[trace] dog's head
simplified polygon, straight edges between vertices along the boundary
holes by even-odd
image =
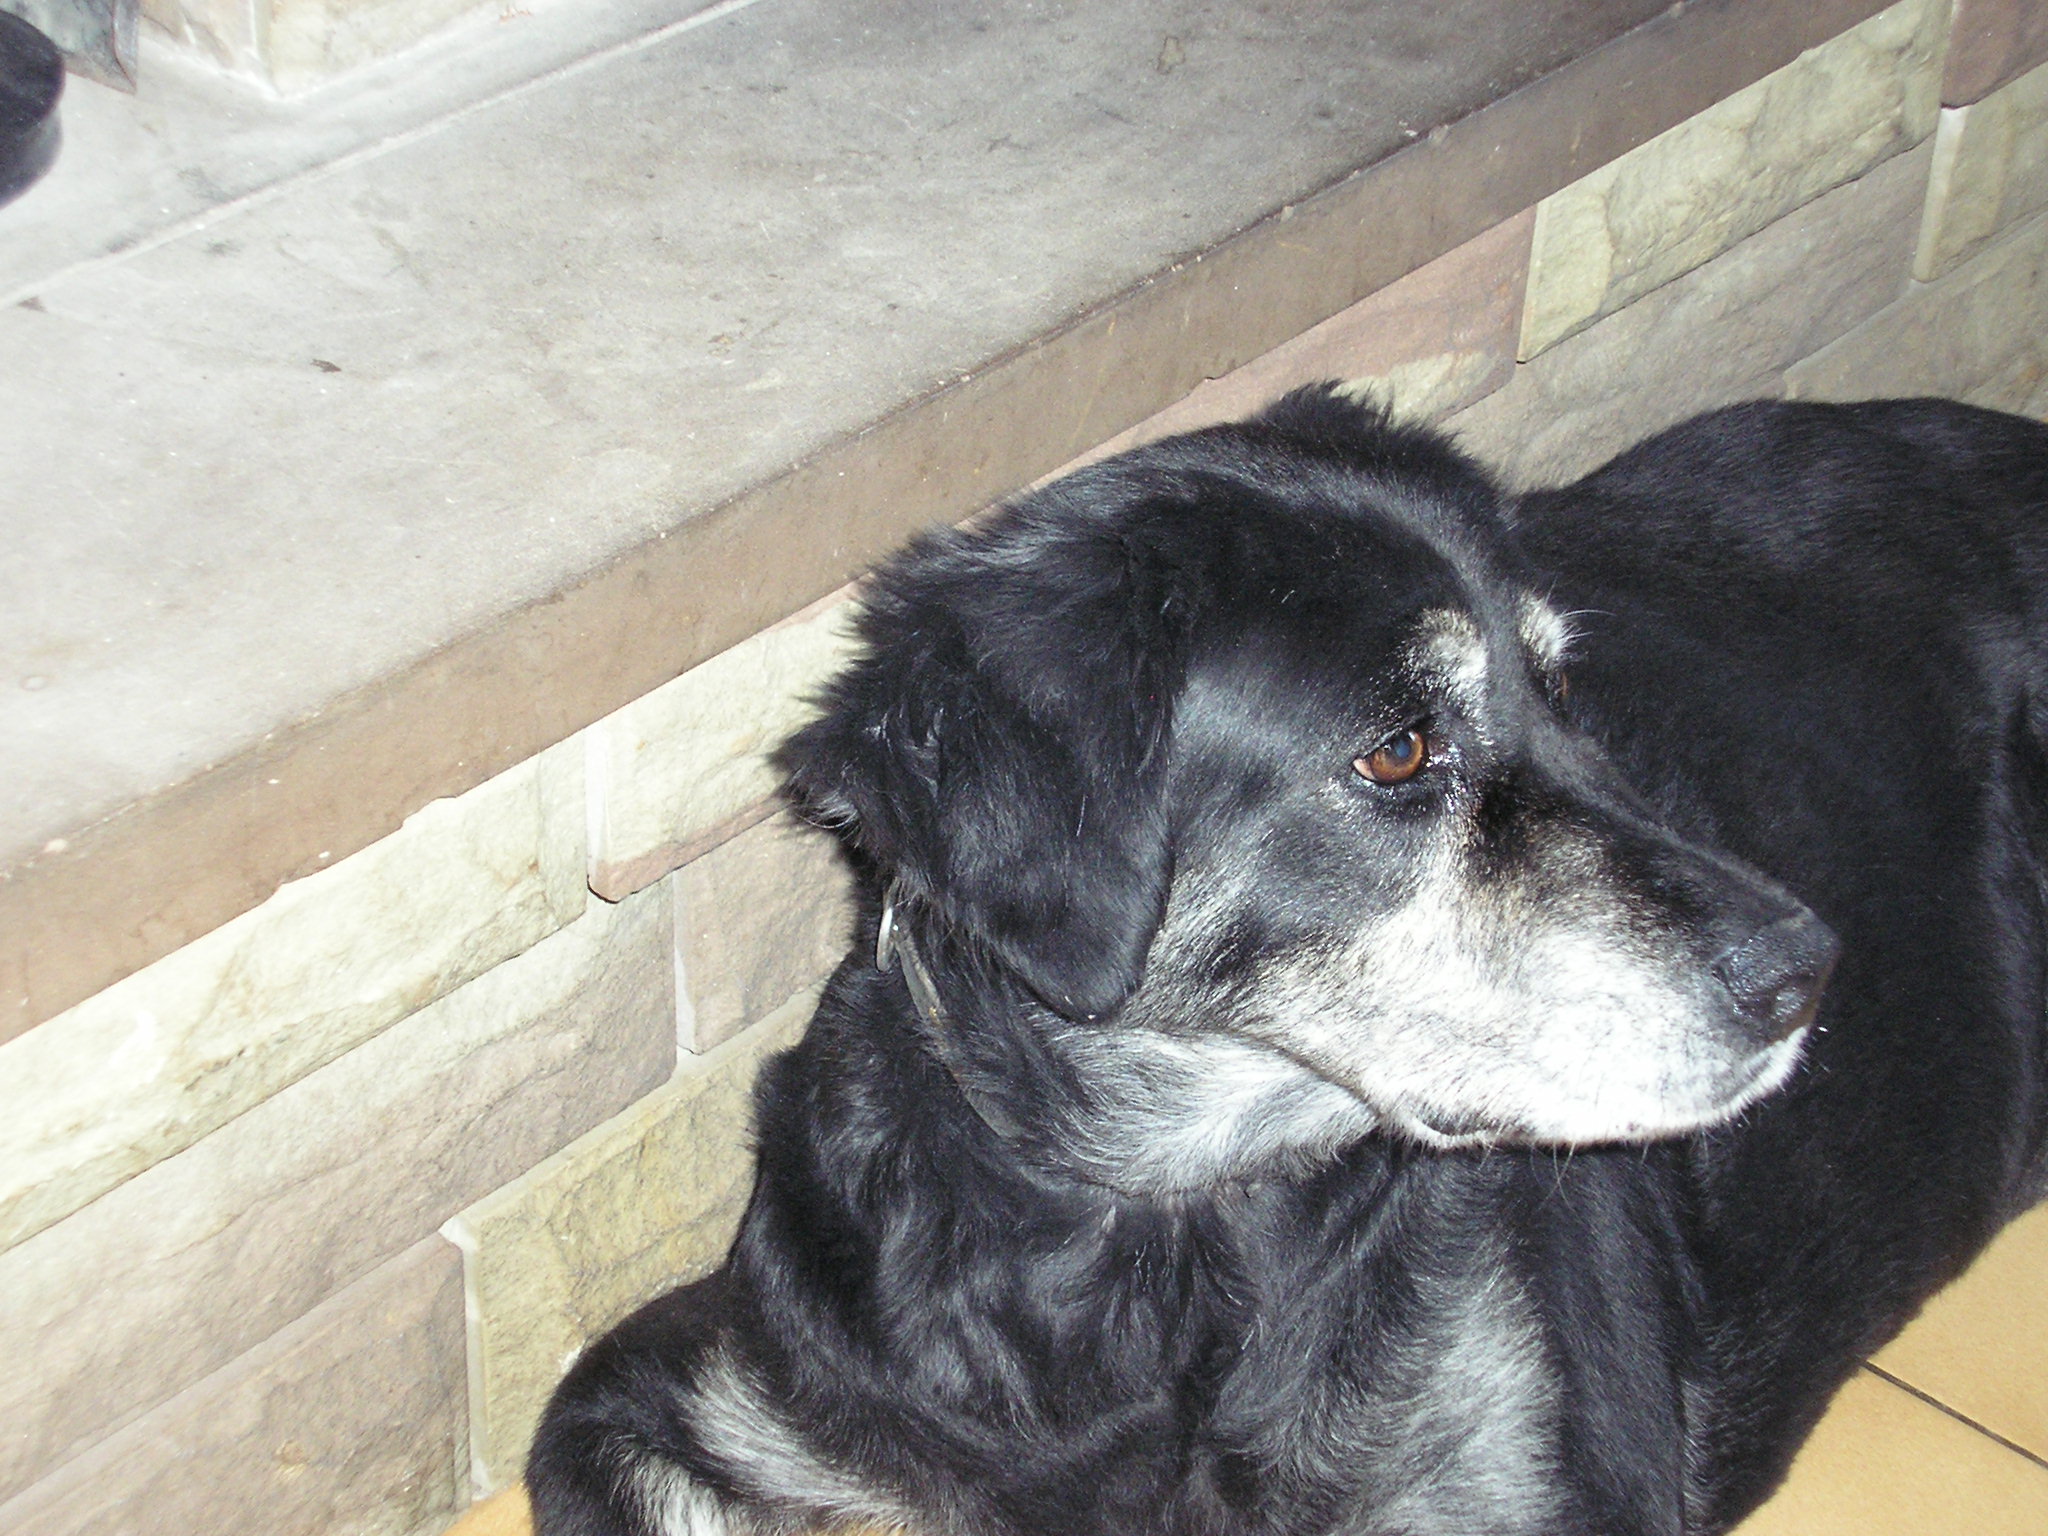
[[[1028,989],[1035,1026],[1074,1083],[1065,1131],[1083,1161],[1118,1182],[1179,1186],[1307,1155],[1380,1127],[1438,1146],[1503,1141],[1575,1144],[1683,1132],[1727,1118],[1789,1075],[1836,947],[1820,922],[1762,874],[1686,841],[1658,821],[1560,707],[1569,625],[1514,571],[1494,487],[1441,440],[1321,391],[1302,391],[1251,423],[1184,436],[1080,471],[966,532],[928,535],[876,576],[863,617],[864,656],[829,690],[823,715],[784,752],[798,797],[908,892],[943,933]]]

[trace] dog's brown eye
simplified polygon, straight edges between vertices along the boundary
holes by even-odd
[[[1414,776],[1426,763],[1428,755],[1427,740],[1421,731],[1411,728],[1394,736],[1369,753],[1354,760],[1353,768],[1363,777],[1375,783],[1386,785],[1404,782]]]

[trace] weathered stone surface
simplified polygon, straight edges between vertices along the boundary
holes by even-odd
[[[1519,356],[1525,360],[1729,248],[1815,196],[1857,176],[1934,131],[1946,10],[1945,0],[1905,0],[1539,203]]]
[[[2048,67],[2044,65],[1968,107],[1943,109],[1937,131],[1926,218],[1915,263],[1915,276],[1925,281],[1940,276],[2004,229],[2048,206]]]
[[[590,905],[588,831],[590,821],[587,776],[588,747],[578,732],[536,755],[533,760],[540,811],[538,863],[551,914],[558,925],[572,923],[582,916]]]
[[[1057,471],[1055,476],[1113,453],[1180,432],[1248,415],[1301,384],[1340,379],[1357,392],[1384,400],[1403,416],[1434,419],[1468,404],[1505,382],[1513,372],[1533,211],[1505,221],[1284,344],[1221,377],[1206,382],[1172,406]]]
[[[0,1257],[0,1423],[0,1497],[241,1353],[541,1159],[667,1080],[677,1057],[667,889],[647,891],[618,909],[603,908],[398,1024]]]
[[[1933,283],[1914,286],[1903,298],[1787,373],[1790,393],[1803,398],[1855,399],[1918,394],[1944,395],[2037,417],[2048,416],[2048,226],[2048,215],[2041,215],[1988,246]]]
[[[277,0],[264,7],[234,4],[232,0],[142,0],[142,13],[170,36],[205,58],[236,73],[267,82],[286,94],[307,91],[339,74],[400,51],[458,17],[482,9],[477,0]],[[697,0],[697,5],[677,6],[677,15],[706,6],[711,0]],[[525,13],[493,6],[500,19]]]
[[[1942,99],[1947,105],[1964,105],[1974,102],[2048,60],[2048,9],[2034,0],[1954,0],[1953,18],[1948,48]]]
[[[542,1407],[565,1367],[588,1341],[646,1299],[715,1267],[730,1243],[752,1179],[750,1087],[762,1057],[797,1038],[815,1006],[815,993],[806,991],[748,1032],[682,1068],[674,1081],[447,1223],[442,1231],[464,1251],[471,1338],[473,1467],[480,1492],[517,1478]]]
[[[252,905],[321,848],[352,853],[438,788],[457,793],[843,582],[916,527],[962,515],[1323,318],[1870,12],[1881,0],[1716,0],[1650,24],[1665,0],[1441,0],[1437,5],[1219,6],[1212,0],[1127,0],[1083,8],[890,6],[850,29],[844,4],[721,5],[718,22],[616,47],[667,18],[652,0],[581,0],[464,34],[477,48],[433,50],[449,70],[379,68],[372,84],[283,110],[151,70],[138,115],[74,91],[59,170],[9,213],[0,259],[15,306],[2,308],[10,550],[0,649],[48,686],[12,694],[0,749],[0,1036],[24,1030]],[[528,91],[495,36],[545,39],[544,67],[592,59]],[[1188,65],[1161,76],[1144,61],[1182,15],[1201,33]],[[125,806],[59,859],[33,852]],[[1268,211],[1318,187],[1285,223]]]
[[[0,1509],[0,1527],[13,1536],[407,1536],[437,1530],[466,1504],[463,1302],[459,1257],[436,1237],[394,1259],[228,1365],[72,1461]]]
[[[677,955],[685,1004],[682,1039],[689,1050],[704,1052],[777,1008],[799,990],[820,981],[843,959],[851,940],[852,912],[851,875],[830,837],[786,812],[745,832],[679,869],[671,878],[675,898]]]
[[[0,1047],[0,1248],[29,1236],[433,1000],[538,941],[581,911],[580,837],[545,825],[549,786],[573,773],[544,754],[454,799],[430,804],[387,839],[279,891],[261,906]]]
[[[1511,383],[1447,422],[1469,449],[1522,485],[1581,475],[1640,437],[1718,404],[1781,392],[1783,369],[1860,323],[1895,298],[1906,282],[1920,213],[1929,148],[1925,145],[1885,163],[1858,181],[1825,194],[1699,268],[1522,365]]]
[[[591,888],[610,900],[642,888],[767,811],[779,781],[766,756],[811,713],[810,697],[850,654],[845,594],[836,594],[723,652],[587,729],[591,791]]]
[[[307,90],[342,72],[403,49],[457,17],[478,8],[478,0],[285,0],[272,6],[268,27],[268,77],[287,93]]]

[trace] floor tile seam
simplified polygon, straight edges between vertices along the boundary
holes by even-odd
[[[1876,1377],[1928,1405],[2044,1470],[2048,1472],[2048,1459],[2001,1434],[1929,1393],[1915,1386],[1872,1362],[1865,1362],[1864,1369]]]
[[[392,134],[370,140],[321,163],[286,174],[225,201],[179,218],[119,249],[87,257],[0,291],[0,308],[54,291],[71,279],[103,271],[200,232],[295,191],[310,186],[442,132],[474,116],[701,27],[708,26],[755,5],[762,0],[721,0],[716,4],[645,33],[609,45],[483,95]]]

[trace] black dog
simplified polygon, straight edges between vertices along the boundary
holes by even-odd
[[[1662,434],[1576,485],[1511,502],[1440,437],[1311,389],[1243,425],[1196,432],[1085,469],[968,531],[929,535],[874,578],[863,654],[784,756],[801,802],[844,834],[872,889],[862,948],[835,976],[806,1041],[773,1064],[758,1094],[759,1183],[727,1267],[646,1307],[583,1357],[548,1410],[530,1468],[542,1536],[790,1531],[817,1524],[899,1525],[933,1536],[1134,1536],[1722,1532],[1767,1496],[1839,1383],[2044,1185],[2048,1053],[2048,428],[1942,402],[1738,406]]]

